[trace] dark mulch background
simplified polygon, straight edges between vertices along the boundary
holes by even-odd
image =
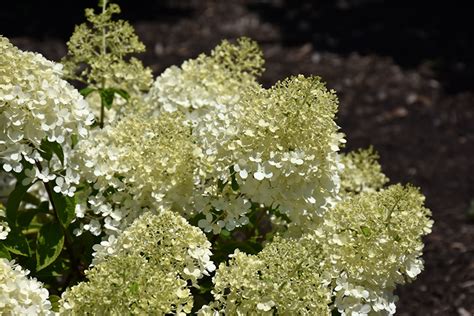
[[[124,17],[131,20],[149,50],[141,58],[158,74],[169,65],[176,64],[201,52],[207,52],[224,38],[231,39],[245,35],[257,40],[263,48],[267,62],[262,82],[266,86],[292,74],[313,74],[322,76],[330,88],[337,90],[340,100],[339,124],[347,135],[348,150],[373,145],[380,152],[383,169],[393,182],[410,182],[421,187],[427,198],[426,203],[432,211],[435,222],[433,233],[426,238],[426,269],[415,282],[399,290],[398,315],[474,315],[474,220],[466,216],[470,201],[474,198],[474,63],[473,32],[468,9],[450,4],[422,1],[342,0],[327,1],[253,0],[221,1],[199,0],[121,2]],[[65,42],[73,29],[73,25],[82,21],[82,8],[95,5],[95,0],[80,1],[25,1],[20,4],[14,1],[3,4],[0,14],[0,32],[21,48],[41,52],[48,58],[57,60],[66,53]]]

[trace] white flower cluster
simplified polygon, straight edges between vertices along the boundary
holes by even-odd
[[[48,290],[42,287],[42,283],[33,278],[28,278],[29,271],[23,269],[18,265],[11,262],[4,258],[0,258],[0,311],[2,315],[54,315],[51,311],[51,304],[48,299],[49,295]]]
[[[27,178],[23,180],[25,185],[39,179],[45,182],[54,181],[54,190],[70,196],[74,194],[75,186],[79,180],[79,176],[69,160],[74,134],[78,139],[86,137],[88,133],[87,126],[92,124],[93,116],[90,112],[86,102],[77,90],[61,78],[61,65],[49,61],[39,54],[28,52],[24,52],[15,47],[5,38],[0,36],[0,163],[5,171],[19,173],[23,171],[24,165],[28,165],[25,174]],[[56,154],[49,159],[44,159],[44,153],[49,150],[45,146],[56,146]],[[65,170],[64,175],[58,173]]]
[[[147,118],[139,116],[129,116],[120,121],[116,126],[93,132],[92,137],[78,144],[76,153],[81,166],[82,178],[92,185],[90,190],[84,190],[78,194],[78,200],[83,201],[76,207],[76,216],[89,221],[81,226],[75,233],[79,234],[85,229],[98,236],[103,229],[107,235],[116,234],[125,228],[142,213],[143,208],[156,209],[161,206],[171,207],[179,213],[189,215],[191,209],[190,198],[192,194],[196,159],[195,147],[188,128],[181,123],[183,118],[179,113],[166,113],[157,118]]]
[[[193,131],[202,149],[201,196],[195,198],[197,211],[206,215],[198,224],[205,230],[219,233],[222,227],[231,230],[237,226],[245,225],[248,221],[246,215],[255,204],[275,210],[289,218],[293,229],[306,229],[316,222],[320,222],[320,216],[335,204],[339,187],[339,173],[342,168],[337,155],[340,145],[345,142],[334,121],[334,116],[337,109],[337,101],[333,93],[327,90],[318,78],[306,78],[298,76],[279,83],[270,89],[257,88],[246,90],[237,106],[203,115]]]
[[[180,111],[184,113],[189,121],[194,122],[199,121],[201,116],[220,107],[231,107],[237,105],[243,91],[251,87],[258,86],[256,78],[262,71],[263,63],[262,52],[256,43],[246,38],[240,38],[234,46],[225,40],[213,50],[209,56],[202,54],[196,59],[185,61],[180,67],[172,66],[164,71],[155,81],[146,98],[148,105],[148,111],[156,115],[162,112],[171,112]]]

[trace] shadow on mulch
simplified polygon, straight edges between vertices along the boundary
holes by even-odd
[[[189,0],[169,1],[147,3],[138,1],[124,8],[124,18],[130,18],[149,50],[140,57],[158,74],[171,64],[177,64],[202,52],[207,52],[224,38],[232,39],[244,35],[261,42],[267,62],[262,82],[266,87],[289,75],[301,73],[319,75],[338,92],[340,100],[339,124],[347,135],[349,150],[373,144],[380,154],[383,169],[393,182],[412,183],[421,187],[427,198],[426,204],[432,210],[435,221],[433,232],[426,239],[425,270],[414,283],[399,289],[398,315],[474,315],[474,222],[465,215],[470,202],[474,197],[474,101],[473,37],[474,28],[469,27],[469,10],[426,1],[339,0],[335,1],[243,0],[231,1]],[[0,13],[0,32],[22,48],[42,52],[49,58],[57,60],[66,53],[65,43],[75,24],[82,21],[82,7],[95,6],[95,1],[88,0],[80,5],[75,2],[57,4],[74,15],[62,17],[40,10],[43,20],[31,16],[31,11],[19,16],[21,23],[14,22],[9,10],[18,10],[18,4],[10,1]]]

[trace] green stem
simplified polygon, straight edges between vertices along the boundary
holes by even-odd
[[[106,53],[107,48],[106,43],[106,28],[105,25],[102,29],[102,44],[101,55],[105,55]],[[105,113],[104,102],[101,101],[100,121],[100,125],[99,123],[101,130],[104,126],[104,119]],[[107,0],[102,0],[102,14],[105,14],[106,10],[107,2]],[[103,79],[101,85],[101,89],[105,89],[105,79]]]

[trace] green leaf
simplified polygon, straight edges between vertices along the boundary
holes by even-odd
[[[37,271],[41,270],[53,263],[62,251],[64,243],[64,236],[63,231],[59,223],[55,222],[51,222],[43,225],[38,234],[37,240],[36,259],[36,267]]]
[[[130,96],[127,91],[126,91],[122,89],[111,89],[115,92],[114,93],[119,95],[123,98],[128,101],[130,98]]]
[[[52,196],[54,205],[60,222],[64,228],[67,228],[72,221],[75,217],[75,208],[76,202],[75,197],[64,196],[56,192],[52,192]]]
[[[89,87],[86,88],[82,89],[81,88],[80,93],[85,97],[86,97],[93,92],[97,90],[96,89]]]
[[[30,193],[26,192],[24,197],[23,200],[24,201],[30,204],[32,204],[38,206],[41,202],[39,198],[34,195]]]
[[[11,260],[11,257],[9,252],[6,246],[1,242],[0,243],[0,258],[5,258],[9,260]]]
[[[59,312],[60,305],[59,302],[61,298],[59,296],[55,295],[51,295],[49,296],[49,300],[51,303],[51,308],[53,312]]]
[[[11,230],[8,235],[6,240],[4,241],[4,245],[8,250],[10,252],[17,255],[26,256],[30,256],[30,248],[28,242],[26,238],[18,228],[11,227],[10,226]]]
[[[16,226],[16,219],[19,207],[21,202],[25,196],[27,190],[31,187],[32,183],[25,185],[22,183],[25,176],[22,174],[17,177],[17,181],[16,185],[14,189],[10,194],[7,201],[6,208],[6,214],[7,220],[10,226]]]
[[[369,237],[371,235],[371,231],[369,227],[365,226],[361,226],[361,229],[362,233],[365,237]]]
[[[78,142],[79,140],[78,135],[76,134],[72,134],[71,137],[72,145],[71,143],[72,147],[73,148],[74,148]]]
[[[60,159],[62,165],[64,165],[64,155],[62,147],[59,143],[55,142],[50,142],[45,139],[41,142],[40,148],[43,152],[40,151],[41,156],[47,160],[51,160],[53,153]]]
[[[114,99],[114,95],[115,93],[114,89],[100,89],[99,92],[101,99],[101,103],[105,108],[110,109],[112,105]]]
[[[24,210],[18,213],[17,220],[18,225],[21,227],[28,227],[34,216],[39,213],[48,213],[49,211],[49,203],[48,201],[44,201],[40,203],[40,205],[36,208],[32,209]]]

